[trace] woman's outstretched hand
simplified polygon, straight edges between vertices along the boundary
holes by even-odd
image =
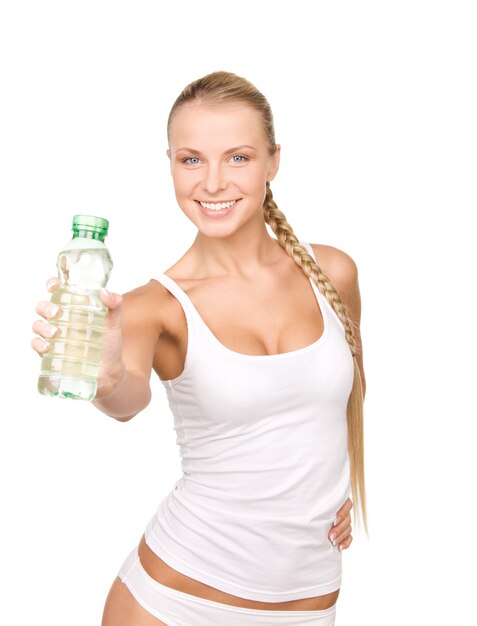
[[[341,550],[349,548],[353,539],[351,533],[351,519],[350,512],[353,506],[353,504],[350,498],[348,498],[344,505],[339,510],[336,517],[337,524],[331,527],[329,534],[329,538],[330,542]]]
[[[96,397],[105,396],[112,392],[120,381],[124,373],[124,366],[122,356],[122,336],[121,332],[122,296],[105,291],[99,293],[103,304],[109,309],[105,321],[101,353],[101,358],[98,379],[98,386]],[[35,311],[45,319],[33,322],[32,329],[38,336],[33,339],[31,343],[32,348],[42,357],[51,348],[50,340],[57,336],[58,329],[54,322],[60,319],[62,314],[61,309],[55,304],[49,301],[41,301],[36,306]],[[47,289],[51,294],[59,287],[59,278],[52,277],[47,282]]]

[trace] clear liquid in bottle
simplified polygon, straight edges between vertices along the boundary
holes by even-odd
[[[90,400],[94,398],[96,393],[105,317],[108,311],[99,298],[99,292],[107,284],[113,264],[104,242],[108,227],[107,220],[91,216],[75,216],[73,223],[73,238],[58,255],[57,264],[60,285],[52,294],[51,301],[57,304],[61,310],[61,315],[48,323],[58,326],[58,331],[54,338],[49,340],[50,348],[42,358],[40,375],[38,381],[38,391],[43,394],[57,397]]]

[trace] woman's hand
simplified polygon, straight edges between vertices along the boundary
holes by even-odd
[[[100,293],[100,297],[103,303],[108,309],[108,313],[105,318],[105,322],[102,342],[101,357],[98,379],[98,386],[96,397],[107,395],[118,385],[124,373],[124,366],[122,356],[122,336],[121,332],[122,296],[105,291]],[[60,320],[62,312],[60,307],[50,301],[41,301],[36,306],[35,311],[45,319],[33,322],[32,329],[38,336],[33,339],[31,343],[33,349],[42,357],[51,348],[50,340],[57,336],[59,332],[55,322]],[[51,294],[59,287],[59,278],[53,277],[47,281],[47,289]]]
[[[45,321],[41,320],[36,320],[32,326],[32,330],[40,337],[35,337],[31,342],[32,347],[42,358],[52,345],[48,341],[58,334],[58,327],[45,320],[56,320],[62,315],[58,305],[48,301],[41,301],[35,306],[35,311],[44,318]],[[53,292],[57,288],[59,280],[53,277],[47,280],[47,288],[49,292]]]
[[[351,533],[351,519],[350,512],[353,506],[352,502],[349,497],[344,505],[340,509],[337,514],[335,522],[337,521],[336,525],[332,526],[329,532],[329,538],[330,542],[341,550],[349,548],[353,539]]]

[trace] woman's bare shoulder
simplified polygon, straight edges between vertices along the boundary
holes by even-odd
[[[123,306],[124,314],[129,318],[133,318],[140,321],[141,325],[153,325],[159,335],[163,332],[170,330],[178,316],[178,312],[181,308],[180,304],[177,300],[165,286],[157,280],[151,279],[149,282],[132,289],[123,294]]]
[[[346,252],[334,246],[323,244],[311,244],[316,257],[317,263],[324,273],[335,287],[345,291],[355,288],[358,278],[358,269],[355,260]]]
[[[131,289],[123,294],[123,298],[129,307],[145,307],[152,313],[150,303],[161,300],[165,302],[168,300],[168,291],[160,282],[151,279],[148,283],[143,284]]]

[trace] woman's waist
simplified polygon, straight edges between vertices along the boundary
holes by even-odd
[[[156,554],[147,544],[143,535],[138,550],[142,567],[151,578],[164,585],[185,593],[210,600],[240,607],[264,610],[290,610],[301,611],[324,610],[334,605],[338,599],[339,588],[327,594],[281,602],[266,602],[251,600],[225,592],[188,576],[172,568]]]
[[[233,506],[228,502],[206,500],[175,491],[173,495],[164,499],[149,523],[146,535],[150,546],[160,554],[159,549],[186,563],[206,561],[214,569],[222,567],[221,563],[233,562],[244,571],[254,571],[260,579],[265,577],[273,588],[273,579],[287,578],[291,573],[299,581],[298,586],[303,585],[308,572],[319,571],[330,566],[331,562],[335,563],[337,556],[330,553],[329,531],[333,524],[337,512],[345,500],[330,508],[325,506],[307,510],[280,510],[273,508],[246,506]]]
[[[254,480],[217,480],[212,476],[205,474],[186,474],[176,483],[175,487],[162,502],[162,506],[175,504],[179,507],[212,517],[216,516],[220,519],[226,517],[233,517],[238,519],[267,521],[269,519],[308,524],[335,518],[336,512],[345,502],[351,491],[349,468],[345,469],[335,477],[333,481],[328,481],[323,484],[321,480],[315,480],[285,476],[280,480],[275,476],[267,476],[262,479],[256,475]]]
[[[330,461],[310,460],[303,458],[301,462],[286,463],[282,461],[273,464],[269,462],[254,463],[249,459],[236,463],[220,463],[204,459],[196,460],[184,456],[182,460],[182,476],[175,484],[180,488],[208,495],[229,493],[233,495],[254,497],[285,496],[305,491],[312,496],[338,491],[350,482],[350,457],[346,455],[341,458]]]

